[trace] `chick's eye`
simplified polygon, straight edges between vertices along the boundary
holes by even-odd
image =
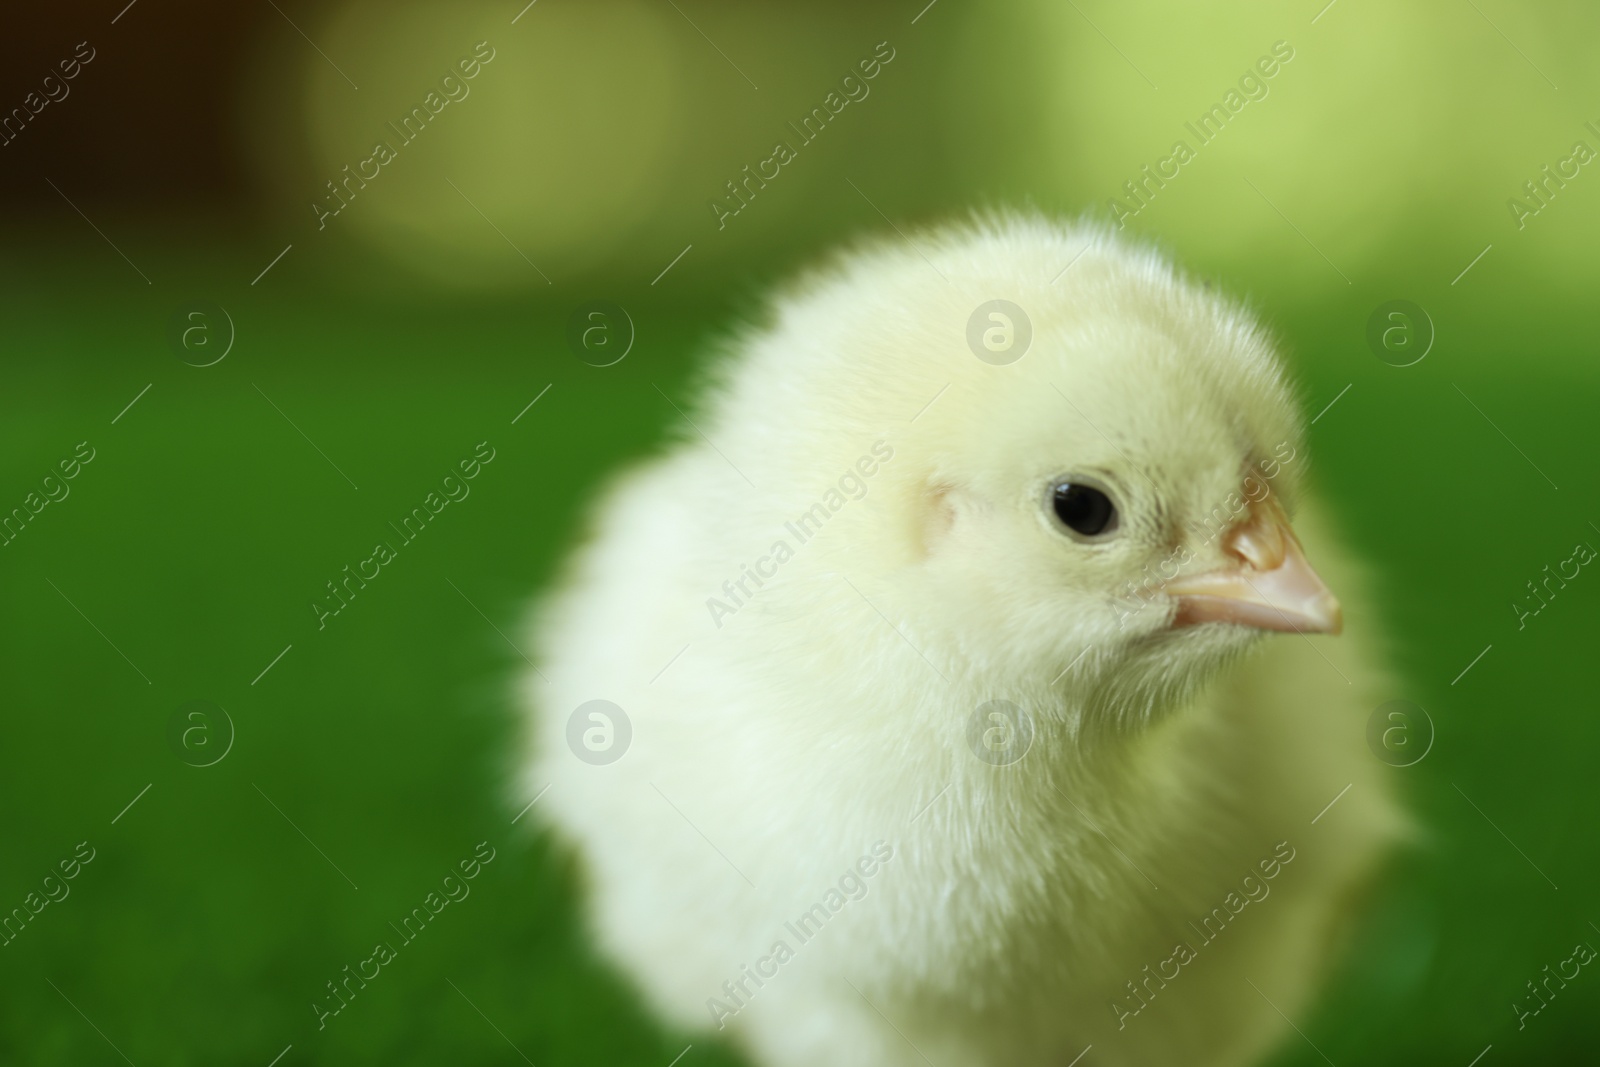
[[[1055,514],[1068,529],[1084,537],[1094,537],[1108,533],[1116,529],[1118,517],[1115,505],[1105,492],[1093,486],[1076,482],[1064,481],[1053,487],[1052,504]]]

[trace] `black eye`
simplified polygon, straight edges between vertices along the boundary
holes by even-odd
[[[1095,537],[1115,530],[1118,520],[1116,507],[1108,495],[1098,487],[1078,482],[1064,481],[1053,486],[1052,504],[1055,514],[1068,529],[1084,537]]]

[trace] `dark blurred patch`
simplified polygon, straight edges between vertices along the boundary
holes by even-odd
[[[100,0],[88,5],[20,5],[7,13],[5,32],[0,37],[0,114],[11,121],[0,126],[0,194],[16,213],[22,208],[70,211],[45,179],[53,181],[78,204],[114,201],[121,210],[209,202],[238,206],[249,185],[230,126],[249,41],[270,20],[283,20],[265,0],[223,4],[186,0]],[[68,80],[62,67],[85,42],[94,57]],[[66,91],[45,85],[47,77]]]

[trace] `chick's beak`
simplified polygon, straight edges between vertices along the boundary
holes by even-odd
[[[1223,546],[1229,562],[1221,569],[1175,579],[1166,586],[1166,593],[1177,600],[1178,608],[1173,628],[1214,621],[1230,622],[1272,631],[1338,634],[1342,628],[1342,611],[1336,598],[1306,560],[1296,536],[1275,499],[1269,497],[1253,505],[1247,517],[1224,534]]]

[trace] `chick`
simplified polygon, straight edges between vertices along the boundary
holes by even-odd
[[[549,788],[536,811],[579,858],[595,938],[661,1015],[677,1026],[720,1032],[759,1065],[1014,1067],[1088,1065],[1251,1064],[1306,1021],[1351,897],[1404,824],[1362,739],[1385,685],[1358,581],[1301,488],[1308,460],[1295,405],[1268,335],[1242,307],[1186,280],[1158,255],[1098,229],[1008,216],[855,249],[774,300],[768,322],[737,337],[679,444],[618,481],[601,503],[592,537],[537,615],[525,797]]]

